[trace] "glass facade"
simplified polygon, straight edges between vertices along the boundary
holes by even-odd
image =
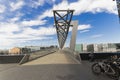
[[[81,44],[76,44],[75,49],[75,51],[79,52],[83,52],[83,45]]]
[[[104,44],[76,44],[75,49],[75,51],[82,53],[83,51],[83,53],[88,52],[97,52],[95,53],[100,52],[104,52],[102,53],[107,52],[120,52],[120,43],[108,43]]]

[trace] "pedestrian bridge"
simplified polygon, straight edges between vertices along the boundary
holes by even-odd
[[[75,53],[69,50],[70,49],[66,49],[62,50],[59,50],[51,54],[47,55],[43,57],[41,57],[35,60],[28,62],[22,65],[34,65],[47,64],[80,64],[80,60],[79,62],[76,58],[75,60],[75,57],[73,53]]]
[[[15,64],[0,64],[0,80],[112,80],[107,77],[103,75],[99,76],[94,76],[96,75],[92,74],[91,67],[92,64],[86,61],[81,62],[81,63],[77,60],[73,54],[75,52],[72,52],[72,51],[68,49],[63,49],[65,50],[60,50],[55,52],[42,57],[36,59],[28,62],[21,65]]]

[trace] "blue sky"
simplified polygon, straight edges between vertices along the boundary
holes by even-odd
[[[18,46],[48,46],[52,44],[54,44],[58,45],[56,34],[55,27],[53,27],[54,21],[52,10],[60,9],[58,10],[65,9],[63,10],[69,9],[73,9],[75,10],[73,18],[73,20],[78,20],[79,22],[78,27],[77,38],[76,43],[80,44],[81,43],[119,43],[120,41],[120,36],[119,38],[120,31],[120,27],[117,10],[116,3],[115,1],[111,0],[0,0],[0,49],[5,49]],[[70,39],[71,35],[70,36],[71,32],[70,30],[67,41],[65,45],[66,46],[70,45],[69,44]]]

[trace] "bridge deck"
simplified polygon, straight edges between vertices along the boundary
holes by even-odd
[[[96,76],[92,73],[91,68],[91,63],[87,62],[83,62],[80,64],[78,64],[67,52],[63,52],[59,51],[61,52],[54,53],[40,58],[31,62],[29,62],[21,66],[22,65],[18,65],[14,64],[16,65],[11,64],[11,65],[0,64],[1,65],[0,67],[2,67],[0,71],[0,80],[113,80],[109,78],[104,75]]]
[[[70,55],[70,54],[63,51],[57,51],[57,52],[50,54],[46,56],[40,58],[24,64],[22,65],[33,65],[46,64],[78,64],[74,58],[72,58],[74,57]]]
[[[19,66],[15,66],[10,68],[10,67],[7,66],[6,69],[1,70],[0,73],[0,80],[113,80],[104,75],[100,75],[98,76],[94,75],[91,71],[91,63],[87,62],[83,62],[80,64],[51,64],[35,65]],[[5,64],[0,64],[3,65]]]

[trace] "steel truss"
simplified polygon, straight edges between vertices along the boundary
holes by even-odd
[[[60,49],[61,48],[62,49],[66,41],[69,30],[69,27],[72,25],[70,25],[72,18],[74,10],[53,10],[54,18],[55,25],[58,39]]]

